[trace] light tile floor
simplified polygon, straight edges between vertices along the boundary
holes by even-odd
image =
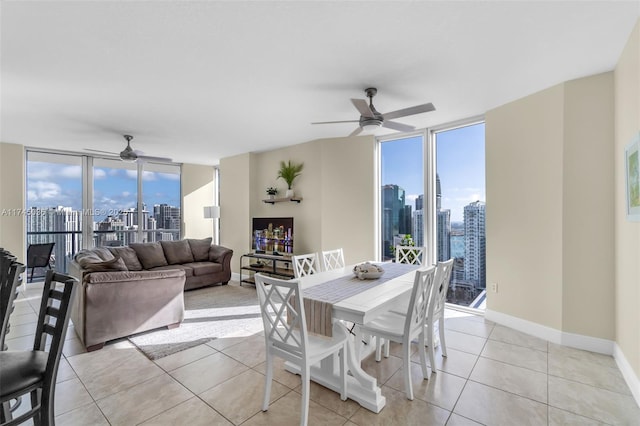
[[[640,411],[612,357],[556,345],[493,323],[481,317],[448,310],[446,323],[447,357],[443,359],[439,347],[436,356],[436,372],[427,380],[422,380],[418,354],[414,346],[412,369],[415,399],[408,402],[403,392],[402,363],[397,345],[391,348],[391,356],[378,363],[370,356],[363,360],[363,368],[378,380],[387,401],[385,408],[378,414],[370,412],[351,400],[341,401],[336,393],[312,383],[309,425],[316,425],[508,425],[640,425]],[[277,363],[269,411],[261,412],[261,405],[265,371],[263,337],[259,335],[219,339],[155,361],[150,361],[125,339],[109,343],[101,350],[86,354],[71,325],[65,344],[58,376],[55,408],[57,425],[298,425],[301,399],[299,376],[285,372],[281,360]],[[41,286],[31,284],[21,294],[11,318],[12,326],[7,342],[9,349],[26,349],[32,345]]]

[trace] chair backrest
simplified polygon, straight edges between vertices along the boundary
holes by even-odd
[[[345,263],[343,253],[343,248],[335,249],[334,250],[322,251],[323,269],[326,271],[345,267]]]
[[[405,336],[411,336],[421,332],[424,327],[425,321],[427,314],[431,295],[435,280],[435,275],[436,267],[432,266],[425,269],[420,269],[416,271],[411,296],[405,321],[404,330]]]
[[[265,338],[267,347],[273,349],[282,356],[297,359],[302,359],[306,357],[306,349],[308,345],[308,339],[303,301],[298,280],[283,280],[271,277],[259,273],[254,276],[263,321]]]
[[[76,292],[78,282],[75,278],[48,270],[45,278],[33,350],[38,351],[46,351],[49,344],[47,365],[44,379],[43,394],[49,386],[54,386],[61,355],[70,317],[72,302]]]
[[[320,272],[320,269],[318,261],[318,257],[316,253],[310,253],[308,254],[298,255],[292,256],[292,261],[294,269],[294,277],[297,278],[313,274]]]
[[[437,265],[436,275],[431,297],[432,303],[430,303],[428,316],[432,318],[443,311],[445,306],[447,293],[453,266],[454,259],[448,259],[450,260],[438,262]]]
[[[425,259],[424,258],[426,250],[425,246],[408,246],[397,245],[395,248],[396,259],[396,263],[400,263],[422,265]]]
[[[17,295],[18,288],[22,282],[22,275],[26,269],[23,264],[14,261],[11,264],[5,280],[3,280],[0,295],[0,310],[2,323],[0,331],[0,350],[5,350],[5,340],[9,327],[10,316],[14,308],[14,302]]]
[[[44,267],[48,266],[50,261],[51,254],[55,243],[32,244],[28,246],[27,255],[27,268]]]

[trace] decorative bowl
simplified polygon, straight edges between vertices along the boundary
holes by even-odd
[[[368,262],[367,262],[354,266],[353,271],[354,275],[358,278],[362,280],[369,279],[376,279],[381,277],[384,273],[384,269],[378,265]]]

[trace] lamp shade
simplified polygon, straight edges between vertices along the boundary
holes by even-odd
[[[220,207],[218,206],[205,206],[204,209],[204,218],[212,219],[219,218],[220,216]]]

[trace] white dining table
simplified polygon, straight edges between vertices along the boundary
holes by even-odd
[[[357,402],[362,406],[378,414],[385,405],[385,398],[382,394],[376,379],[365,372],[361,367],[361,360],[375,349],[370,344],[364,345],[360,326],[384,312],[407,303],[414,281],[415,269],[400,275],[338,302],[332,304],[332,317],[334,330],[338,327],[346,327],[342,321],[355,323],[354,334],[348,342],[348,353],[347,360],[349,372],[347,387],[347,397]],[[311,367],[311,379],[327,388],[340,392],[339,366],[335,357],[329,357],[316,366]],[[306,289],[344,277],[353,276],[353,264],[342,268],[318,273],[299,278],[304,298]],[[286,363],[286,369],[291,372],[299,374],[299,370],[295,365]]]

